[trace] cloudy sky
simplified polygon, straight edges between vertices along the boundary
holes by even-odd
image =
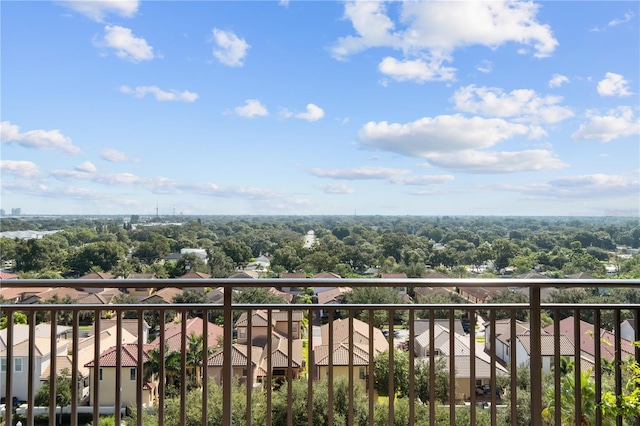
[[[1,149],[1,208],[21,208],[23,214],[178,214],[479,215],[638,215],[640,204],[640,89],[639,2],[633,1],[500,2],[455,2],[203,1],[183,2],[102,0],[100,1],[2,2]]]

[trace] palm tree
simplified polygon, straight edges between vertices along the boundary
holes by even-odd
[[[160,366],[164,357],[165,386],[168,386],[175,383],[175,378],[180,375],[181,361],[181,354],[177,351],[169,352],[168,347],[165,347],[164,356],[161,355],[159,347],[148,350],[148,360],[144,362],[143,370],[144,372],[144,379],[148,380],[152,377],[157,380],[159,379]]]
[[[196,335],[193,331],[189,336],[188,346],[186,356],[186,363],[189,375],[194,379],[196,386],[199,386],[200,379],[202,375],[204,344],[203,334]],[[213,352],[213,348],[207,348],[207,359]]]

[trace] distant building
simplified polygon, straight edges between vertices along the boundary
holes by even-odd
[[[11,213],[12,216],[20,216],[21,214],[21,208],[12,208]]]

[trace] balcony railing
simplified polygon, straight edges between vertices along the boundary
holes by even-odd
[[[328,401],[326,424],[335,424],[338,377],[346,376],[347,392],[345,399],[347,425],[363,424],[354,418],[357,402],[366,394],[366,424],[374,426],[375,414],[384,405],[390,425],[397,424],[397,397],[379,397],[380,383],[376,384],[374,357],[382,350],[375,341],[374,314],[385,311],[390,319],[400,312],[406,316],[406,326],[388,321],[388,339],[383,344],[388,353],[388,395],[397,395],[394,333],[402,327],[408,338],[403,350],[408,352],[407,414],[408,424],[417,424],[421,413],[428,412],[428,425],[437,424],[437,411],[448,410],[449,424],[476,424],[482,414],[494,426],[505,410],[514,425],[523,405],[528,405],[531,425],[552,424],[583,424],[585,401],[594,403],[593,424],[602,425],[603,364],[613,368],[613,395],[624,394],[621,314],[631,312],[636,323],[634,341],[640,341],[640,305],[581,304],[577,305],[541,303],[541,290],[551,288],[638,288],[639,280],[609,280],[417,279],[399,280],[363,279],[255,279],[153,280],[15,280],[0,282],[1,287],[123,288],[176,287],[186,290],[193,288],[223,288],[223,303],[187,304],[6,304],[0,307],[8,317],[0,380],[0,391],[7,403],[3,413],[5,425],[14,425],[19,412],[31,426],[36,418],[35,396],[41,384],[43,365],[48,367],[48,407],[56,407],[58,360],[53,354],[60,353],[58,327],[51,327],[47,350],[39,346],[35,326],[37,316],[46,313],[52,319],[66,313],[71,325],[71,342],[65,353],[70,361],[71,401],[68,410],[71,425],[79,425],[81,413],[88,410],[94,419],[110,407],[118,425],[125,413],[136,412],[135,423],[143,426],[143,412],[153,412],[158,424],[187,424],[187,375],[195,366],[188,359],[187,317],[195,315],[205,319],[218,314],[223,330],[221,341],[211,341],[209,321],[202,321],[202,346],[223,351],[220,376],[211,374],[212,350],[203,350],[196,369],[196,388],[201,389],[201,424],[235,425],[255,423],[256,410],[264,410],[263,424],[301,424],[290,408],[284,416],[273,411],[274,392],[285,392],[288,408],[294,405],[293,386],[303,383],[307,390],[305,425],[315,426],[313,395],[325,378]],[[528,304],[399,304],[395,305],[299,304],[232,304],[232,293],[247,288],[284,286],[291,287],[422,287],[454,289],[459,292],[476,287],[526,289]],[[135,312],[138,340],[144,335],[144,313],[157,313],[161,319],[176,313],[182,318],[179,361],[176,391],[170,398],[179,400],[179,419],[169,419],[165,407],[169,399],[167,375],[171,367],[167,356],[160,356],[156,383],[151,383],[143,376],[149,360],[149,345],[124,343],[123,312]],[[107,310],[115,314],[116,327],[113,383],[107,389],[106,364],[101,367],[107,348],[100,340],[100,321],[94,322],[91,362],[81,360],[81,317],[89,315],[99,319]],[[436,385],[438,350],[436,316],[444,311],[448,320],[449,343],[439,347],[448,353],[445,370],[451,387],[444,402],[437,395]],[[345,342],[335,334],[339,323],[353,331],[358,317],[365,320],[368,340],[358,340],[354,331]],[[592,333],[593,355],[585,355],[582,346],[585,338],[580,317],[583,312],[593,313]],[[298,343],[293,339],[299,311],[304,315],[303,347],[307,349],[302,365],[294,357]],[[14,319],[19,312],[27,316],[28,336],[26,347],[16,346]],[[417,371],[424,359],[433,360],[428,363],[428,398],[419,399]],[[266,316],[265,356],[252,352],[252,343],[264,330],[254,317],[257,311]],[[574,345],[570,354],[565,350],[560,318],[571,313]],[[516,371],[524,356],[528,357],[530,386],[526,394],[519,387]],[[220,420],[211,423],[210,387],[221,387]],[[160,325],[153,344],[157,352],[165,355],[169,346],[164,325]],[[586,392],[583,386],[572,386],[568,399],[564,380],[580,384],[586,370],[596,392]],[[614,315],[610,337],[605,339],[600,332],[603,314]],[[416,319],[427,314],[430,319],[422,341],[417,340]],[[454,332],[460,313],[470,321],[462,340]],[[246,413],[234,413],[234,397],[243,388]],[[88,380],[88,408],[84,404],[81,368],[90,368]],[[528,312],[529,324],[520,341],[517,315]],[[234,339],[245,340],[246,366],[238,365],[234,353],[243,348]],[[242,337],[236,334],[235,322],[241,313],[246,313]],[[282,342],[271,337],[276,333],[276,315],[281,322],[278,335],[287,337],[282,348],[275,347]],[[26,387],[26,392],[18,397],[24,405],[16,411],[10,408],[12,400]],[[499,316],[509,337],[506,343],[499,340]],[[541,330],[548,313],[554,318],[550,332]],[[604,361],[603,346],[612,347],[613,359]],[[263,367],[258,381],[252,372],[260,361]],[[323,352],[313,350],[322,343],[326,347],[323,361],[317,359]],[[264,399],[264,406],[253,403],[258,391]],[[616,424],[631,421],[618,414]],[[638,346],[633,346],[633,355],[640,360]],[[566,361],[573,360],[573,369],[567,372]],[[480,365],[490,371],[481,378]],[[482,324],[477,318],[480,311],[486,315]],[[56,425],[56,416],[51,414],[48,423]],[[324,337],[320,331],[321,323],[327,323]],[[468,377],[460,377],[461,369],[468,370]],[[15,361],[26,357],[28,365]],[[337,354],[340,346],[347,359]],[[476,344],[486,337],[485,346]]]

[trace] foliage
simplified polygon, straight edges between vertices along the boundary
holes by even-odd
[[[528,297],[522,293],[517,291],[512,291],[507,289],[507,290],[501,292],[493,295],[487,300],[487,303],[504,304],[509,305],[513,304],[528,303]],[[525,309],[520,309],[516,311],[516,319],[520,321],[528,321],[529,317],[529,311]],[[511,318],[511,310],[495,310],[495,316],[497,320]],[[479,310],[479,315],[488,320],[490,317],[489,310]]]
[[[56,392],[56,396],[55,400],[56,406],[62,408],[67,406],[72,403],[71,385],[72,387],[71,378],[71,374],[69,370],[65,368],[57,375],[55,380]],[[36,394],[34,400],[35,406],[49,406],[49,397],[51,390],[49,381],[47,380],[42,385]],[[60,413],[60,422],[62,419],[62,413]]]
[[[13,323],[16,324],[27,324],[27,317],[24,313],[20,312],[14,312],[13,317]],[[3,330],[7,328],[8,324],[8,317],[7,315],[3,315],[0,319],[0,330]],[[2,304],[1,302],[0,305]]]
[[[386,287],[355,287],[352,291],[345,294],[343,298],[343,303],[348,304],[360,305],[375,304],[402,304],[403,302],[399,293],[392,288]],[[389,322],[387,310],[374,310],[374,327],[381,327]],[[394,323],[404,323],[407,315],[406,311],[399,309],[394,311]],[[369,310],[364,309],[362,310],[357,310],[353,313],[357,318],[368,323],[369,317]]]

